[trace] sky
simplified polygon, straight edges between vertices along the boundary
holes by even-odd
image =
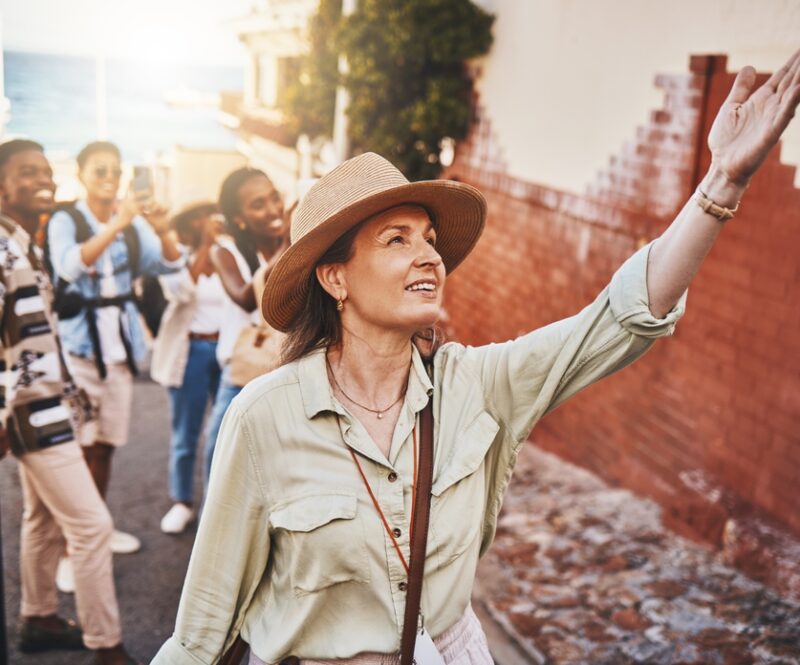
[[[254,0],[0,0],[0,15],[2,19],[2,45],[4,50],[20,50],[63,54],[90,55],[104,54],[108,57],[149,62],[172,62],[206,64],[243,64],[245,52],[229,22],[250,12]]]

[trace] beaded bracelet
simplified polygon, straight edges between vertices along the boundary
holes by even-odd
[[[732,209],[719,205],[712,200],[698,187],[696,191],[696,201],[703,211],[713,216],[723,223],[732,218],[738,210],[740,202],[737,202],[736,206]]]

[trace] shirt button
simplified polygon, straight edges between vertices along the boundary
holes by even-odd
[[[398,589],[401,591],[406,591],[407,587],[407,586],[406,582],[400,582],[398,585]]]
[[[395,472],[390,472],[388,475],[388,479],[390,482],[394,482],[397,480],[398,476]]]
[[[402,534],[402,531],[398,528],[394,528],[393,531],[394,536],[399,538]]]

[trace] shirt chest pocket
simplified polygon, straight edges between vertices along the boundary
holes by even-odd
[[[284,568],[296,595],[300,596],[316,592],[337,584],[350,582],[369,583],[369,572],[364,527],[358,516],[358,506],[355,494],[315,494],[294,499],[273,510],[269,519],[273,530],[275,565]]]
[[[452,450],[432,486],[431,521],[432,543],[436,562],[443,567],[460,555],[473,543],[481,532],[486,504],[486,476],[483,471],[487,454],[499,431],[499,426],[487,411],[483,411],[452,441]]]

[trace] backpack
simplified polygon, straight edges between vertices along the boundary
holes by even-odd
[[[157,334],[167,303],[158,277],[146,275],[141,278],[141,296],[133,298],[153,337]],[[54,286],[54,309],[61,319],[67,319],[76,316],[85,305],[84,300],[79,294],[67,291],[68,284],[56,275],[50,254],[49,235],[45,230],[43,244],[43,263]],[[122,269],[130,266],[132,281],[139,277],[140,239],[134,225],[129,225],[122,232],[126,245],[128,262]],[[89,239],[94,234],[85,217],[76,207],[74,202],[60,204],[55,208],[53,214],[58,211],[66,212],[73,221],[75,228],[75,241],[80,244]]]
[[[154,338],[157,336],[163,316],[168,304],[168,302],[164,294],[159,278],[151,275],[146,275],[141,278],[141,295],[136,301],[140,312],[151,334]]]
[[[45,230],[43,244],[43,264],[54,286],[54,300],[53,309],[58,313],[60,318],[71,318],[79,313],[79,307],[76,311],[72,310],[77,302],[72,296],[76,296],[82,300],[80,294],[66,294],[68,283],[57,275],[52,262],[49,238],[49,233]],[[60,211],[66,212],[72,220],[75,228],[75,241],[80,245],[92,237],[93,231],[82,212],[75,207],[75,202],[61,203],[55,207],[51,216]],[[127,250],[128,262],[122,269],[130,267],[133,281],[138,276],[139,260],[141,250],[139,236],[132,224],[123,229],[123,234]],[[62,313],[62,308],[67,310]]]

